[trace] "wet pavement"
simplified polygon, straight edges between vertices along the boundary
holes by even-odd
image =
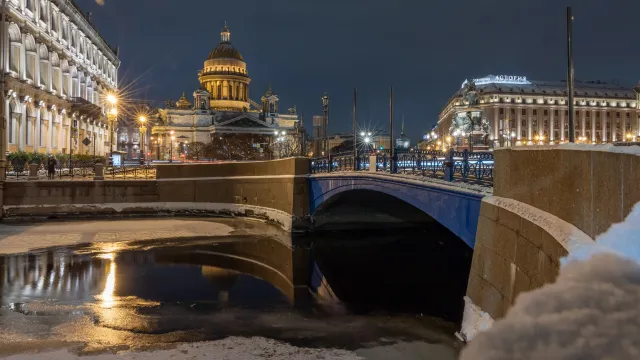
[[[36,225],[46,235],[49,224],[58,229],[74,229],[79,233],[125,233],[118,241],[74,242],[54,247],[43,239],[31,243],[23,238],[20,246],[32,250],[0,256],[0,356],[32,356],[33,351],[49,351],[63,348],[59,358],[80,355],[158,350],[166,351],[168,356],[200,358],[196,349],[185,343],[208,341],[201,350],[220,354],[221,358],[294,358],[308,354],[318,358],[415,359],[455,359],[461,345],[453,337],[465,285],[463,270],[455,271],[470,261],[470,255],[444,241],[415,241],[428,234],[416,230],[396,230],[392,233],[360,234],[347,233],[292,237],[264,224],[240,219],[171,219],[182,224],[139,219],[140,231],[128,223],[123,232],[116,221],[95,222],[91,225],[79,222],[59,222]],[[130,234],[165,230],[171,226],[182,226],[184,231],[201,232],[198,236],[167,237],[159,241]],[[264,355],[240,356],[243,349],[263,349]],[[0,230],[21,236],[17,228],[7,229],[14,223]],[[451,267],[449,276],[432,272],[437,269],[446,271]],[[430,258],[423,256],[436,250],[439,256]],[[277,353],[290,348],[291,357]],[[49,352],[41,358],[54,358]]]

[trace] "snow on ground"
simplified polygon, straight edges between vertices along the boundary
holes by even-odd
[[[564,261],[557,281],[534,291],[520,295],[506,317],[496,322],[488,331],[478,334],[462,352],[460,360],[543,359],[640,359],[640,264],[640,234],[640,204],[637,204],[623,223],[613,225],[607,232],[597,237],[595,245],[590,249],[580,248]]]
[[[120,219],[116,220],[70,222],[47,222],[24,225],[0,225],[0,254],[24,253],[30,250],[54,246],[63,246],[84,243],[95,243],[125,241],[137,241],[199,237],[204,236],[225,236],[230,234],[235,228],[220,222],[195,220],[159,219],[147,219],[127,220]]]
[[[508,148],[511,150],[567,150],[590,151],[597,151],[629,154],[636,155],[640,155],[640,146],[635,145],[627,146],[615,146],[612,144],[605,144],[599,145],[587,144],[565,143],[567,144],[549,145],[519,146]]]
[[[113,360],[117,359],[146,360],[188,359],[195,360],[203,359],[220,360],[255,360],[260,359],[301,360],[311,359],[322,360],[357,360],[365,359],[349,351],[334,349],[316,349],[296,347],[279,341],[258,337],[247,338],[235,337],[230,337],[222,340],[178,345],[175,349],[143,352],[121,352],[114,354],[104,354],[85,356],[79,356],[70,352],[66,349],[35,354],[27,353],[7,357],[5,360],[37,360],[41,359],[52,360]]]

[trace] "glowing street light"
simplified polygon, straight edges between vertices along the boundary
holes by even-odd
[[[116,105],[118,101],[117,97],[113,94],[112,93],[108,94],[106,98],[107,102],[111,104],[112,105]]]

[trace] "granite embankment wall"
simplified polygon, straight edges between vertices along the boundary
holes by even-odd
[[[211,164],[170,164],[158,166],[156,180],[50,181],[6,181],[2,192],[4,217],[29,216],[98,215],[121,214],[141,214],[163,212],[202,212],[221,213],[262,218],[276,222],[288,230],[297,223],[302,223],[309,212],[308,182],[309,162],[304,158],[291,158],[273,161]]]

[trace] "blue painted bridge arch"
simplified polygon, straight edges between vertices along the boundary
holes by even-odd
[[[366,190],[375,191],[390,195],[407,203],[427,214],[447,228],[461,239],[470,247],[474,247],[480,211],[481,201],[486,194],[472,191],[462,188],[456,189],[455,185],[445,185],[432,182],[408,179],[403,177],[377,174],[356,173],[352,174],[323,174],[310,176],[310,214],[313,215],[320,206],[334,196],[347,191],[358,190]]]

